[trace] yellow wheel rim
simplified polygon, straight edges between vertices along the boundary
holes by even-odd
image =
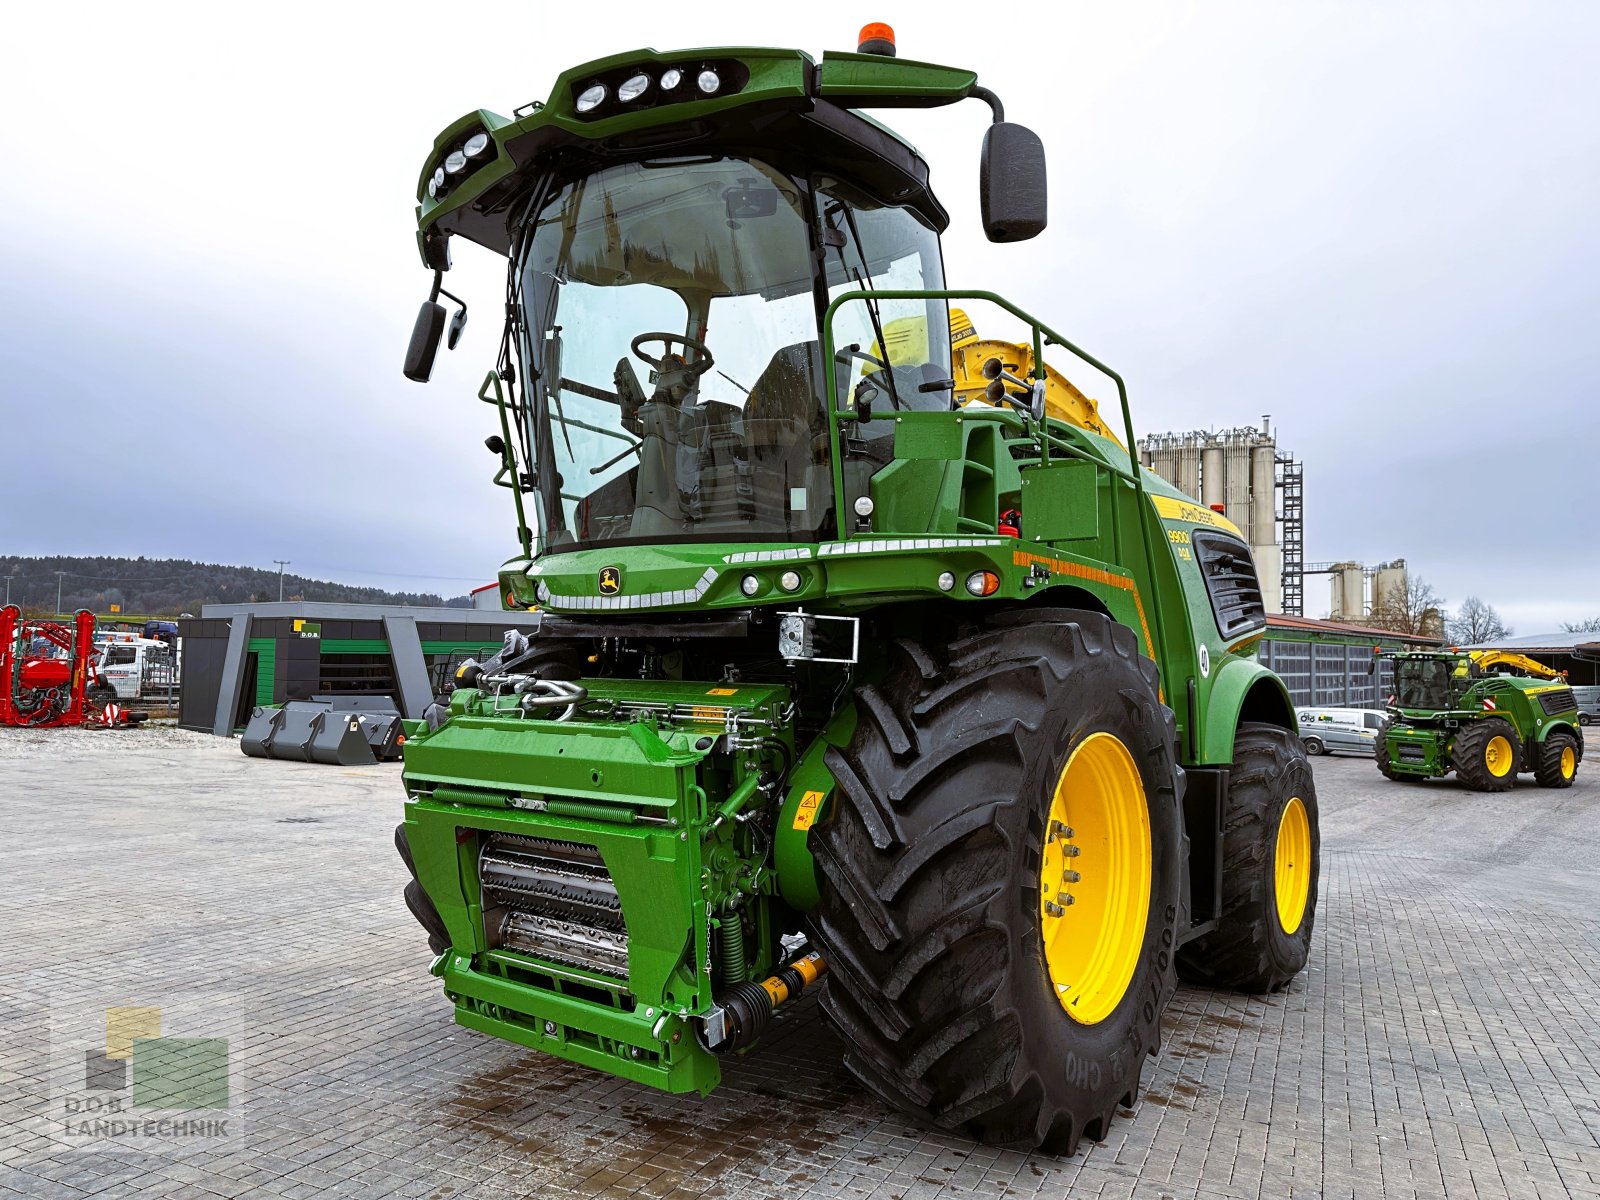
[[[1574,777],[1577,763],[1576,751],[1570,744],[1562,747],[1560,759],[1560,771],[1563,778],[1569,780]]]
[[[1488,742],[1485,751],[1485,764],[1490,773],[1497,778],[1505,777],[1511,771],[1513,764],[1513,757],[1511,745],[1508,739],[1502,735],[1497,735]]]
[[[1295,934],[1303,920],[1309,896],[1311,864],[1311,846],[1309,820],[1303,801],[1297,795],[1288,801],[1282,812],[1276,838],[1275,855],[1275,897],[1279,923],[1286,933]]]
[[[1059,1002],[1071,1019],[1088,1026],[1102,1021],[1116,1009],[1129,988],[1143,944],[1151,889],[1152,858],[1150,822],[1143,782],[1131,753],[1116,735],[1098,731],[1074,748],[1059,778],[1052,798],[1040,870],[1040,921],[1049,977]]]

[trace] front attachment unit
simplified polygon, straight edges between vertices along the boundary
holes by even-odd
[[[718,1052],[734,1048],[706,1038],[705,1026],[739,988],[755,986],[783,966],[781,934],[794,916],[780,900],[769,850],[782,797],[776,784],[794,751],[787,688],[761,684],[594,680],[553,691],[560,704],[529,704],[543,693],[511,677],[490,676],[452,695],[449,721],[406,741],[408,804],[404,830],[414,874],[449,941],[435,965],[460,1024],[673,1092],[708,1091],[719,1080]]]

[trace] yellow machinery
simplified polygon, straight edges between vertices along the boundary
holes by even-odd
[[[981,339],[966,314],[961,309],[950,309],[953,387],[958,405],[987,401],[984,396],[992,378],[982,371],[986,362],[996,358],[1007,375],[1022,379],[1032,378],[1035,366],[1032,347],[996,339]],[[1046,362],[1045,367],[1045,403],[1047,415],[1122,445],[1121,441],[1100,416],[1098,402],[1087,396]],[[896,366],[924,363],[930,357],[926,321],[920,316],[902,318],[885,323],[880,353],[884,360]]]
[[[1469,651],[1469,657],[1482,671],[1487,672],[1494,667],[1507,667],[1532,677],[1552,680],[1563,679],[1565,675],[1525,655],[1513,652],[1497,650]]]

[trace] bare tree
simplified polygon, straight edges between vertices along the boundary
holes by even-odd
[[[1563,629],[1568,632],[1579,633],[1595,632],[1600,634],[1600,615],[1575,622],[1563,623]]]
[[[1474,645],[1512,636],[1513,630],[1505,625],[1494,608],[1475,596],[1469,596],[1452,619],[1447,623],[1451,641],[1461,645]]]
[[[1408,575],[1404,583],[1395,583],[1375,602],[1370,620],[1373,626],[1399,633],[1443,640],[1448,615],[1443,606],[1443,601],[1429,584],[1418,576]]]

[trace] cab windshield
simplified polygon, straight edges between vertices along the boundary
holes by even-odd
[[[554,188],[528,224],[513,270],[527,391],[540,552],[622,542],[813,540],[835,527],[819,318],[830,292],[857,287],[942,288],[937,235],[908,210],[880,206],[853,193],[814,200],[812,186],[755,159],[725,157],[618,164]],[[948,336],[942,315],[935,335],[917,343],[917,383],[948,369]],[[917,393],[915,385],[904,389],[926,404],[949,400]],[[892,262],[893,279],[874,280],[875,273]],[[879,325],[898,316],[884,308]]]
[[[1396,706],[1400,708],[1418,710],[1445,710],[1452,708],[1451,666],[1447,661],[1435,659],[1415,659],[1397,661],[1395,675]]]

